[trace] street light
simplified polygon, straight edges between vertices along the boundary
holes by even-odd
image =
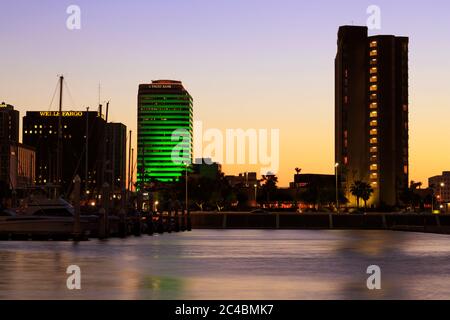
[[[185,205],[186,215],[188,211],[188,164],[186,161],[185,166]]]
[[[443,209],[443,203],[442,188],[446,187],[445,186],[445,183],[443,182],[441,182],[440,185],[440,208]]]
[[[339,198],[338,181],[338,169],[340,164],[339,163],[335,163],[335,172],[336,188],[336,205],[337,211],[339,214]]]

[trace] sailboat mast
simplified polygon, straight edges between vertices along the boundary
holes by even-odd
[[[59,193],[61,193],[62,187],[62,147],[63,149],[62,142],[62,109],[63,89],[63,85],[64,77],[60,75],[60,89],[59,104],[58,125],[58,131],[57,152],[57,186],[58,184]]]

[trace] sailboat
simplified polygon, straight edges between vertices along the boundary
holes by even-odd
[[[60,75],[60,94],[59,109],[58,132],[57,161],[57,184],[51,187],[49,194],[54,195],[50,199],[46,193],[36,192],[27,199],[22,208],[17,209],[10,214],[1,217],[0,222],[0,236],[14,237],[15,236],[35,237],[44,236],[48,238],[54,238],[69,237],[74,232],[75,218],[75,211],[72,205],[60,197],[62,189],[62,109],[63,84],[64,77]],[[80,218],[81,234],[87,236],[94,229],[98,219],[96,216],[85,216]]]

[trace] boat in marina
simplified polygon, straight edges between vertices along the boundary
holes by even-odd
[[[55,238],[68,237],[74,233],[75,218],[73,206],[64,200],[58,199],[32,198],[26,203],[24,207],[13,210],[4,210],[0,217],[0,235],[9,237],[18,235],[26,237],[40,237]],[[82,235],[88,236],[98,223],[98,216],[80,216],[80,231]]]

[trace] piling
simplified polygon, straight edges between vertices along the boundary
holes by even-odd
[[[121,207],[119,211],[119,222],[118,235],[123,238],[127,236],[127,228],[126,224],[127,224],[126,220],[127,202],[127,192],[125,188],[123,188],[121,194]]]
[[[181,222],[180,231],[184,232],[185,230],[186,232],[186,225],[185,214],[185,210],[182,210],[181,217]]]
[[[187,231],[191,231],[192,229],[192,225],[190,213],[190,211],[188,208],[187,213],[187,228],[186,226]]]
[[[178,209],[176,209],[175,212],[175,217],[174,230],[175,232],[179,232],[180,230],[179,218]]]
[[[107,238],[109,237],[109,218],[110,198],[110,188],[108,183],[104,183],[102,187],[102,207],[104,210],[104,237]]]
[[[77,241],[81,238],[81,226],[80,217],[81,213],[80,202],[80,196],[81,180],[78,174],[74,179],[74,202],[75,206],[74,207],[75,211],[74,222],[73,239]]]

